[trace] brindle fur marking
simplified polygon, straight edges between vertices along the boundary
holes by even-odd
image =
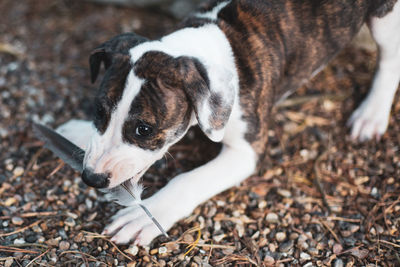
[[[245,138],[250,142],[262,161],[266,152],[268,122],[272,106],[285,92],[292,91],[302,85],[319,67],[324,65],[353,38],[368,17],[376,14],[369,12],[373,7],[385,5],[384,11],[380,15],[391,10],[395,1],[366,1],[362,0],[352,1],[303,1],[289,0],[285,1],[275,0],[268,1],[254,0],[238,0],[230,3],[219,12],[217,23],[227,36],[234,52],[240,81],[240,101],[244,114],[244,118],[248,123],[249,128]]]
[[[117,104],[121,99],[126,82],[128,74],[132,66],[130,62],[129,49],[143,42],[147,41],[147,38],[131,33],[126,33],[114,37],[93,50],[90,56],[89,61],[92,84],[96,81],[102,63],[104,63],[106,72],[99,89],[94,102],[95,112],[94,122],[95,126],[100,133],[104,133],[108,126],[112,111],[114,111]]]
[[[123,137],[125,141],[136,145],[144,149],[156,150],[173,141],[184,133],[188,127],[190,121],[192,109],[188,104],[188,100],[185,93],[182,89],[184,86],[184,80],[180,74],[181,68],[179,60],[161,52],[147,52],[134,64],[134,71],[137,76],[146,81],[135,98],[131,105],[128,118],[125,122],[123,128]],[[154,131],[148,138],[140,138],[134,135],[136,126],[139,122],[144,122],[152,126]],[[175,134],[170,136],[171,131]]]

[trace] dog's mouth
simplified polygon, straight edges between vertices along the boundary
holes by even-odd
[[[111,187],[107,188],[108,189],[112,189],[117,187],[122,186],[122,184],[127,182],[132,183],[138,183],[140,179],[149,168],[150,166],[151,165],[147,166],[138,172],[134,175],[127,179],[123,179],[122,182],[117,183],[119,184],[113,185],[111,182]]]

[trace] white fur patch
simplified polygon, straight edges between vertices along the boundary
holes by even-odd
[[[400,26],[400,2],[397,2],[391,12],[382,18],[372,18],[370,24],[371,32],[379,48],[379,54],[378,67],[368,96],[354,112],[350,118],[348,124],[352,126],[351,133],[351,138],[363,141],[368,140],[374,137],[379,138],[385,133],[389,121],[390,111],[394,96],[400,80],[400,36],[399,32]]]
[[[196,13],[195,16],[199,18],[204,18],[214,20],[218,19],[217,18],[217,16],[220,10],[224,8],[225,6],[231,2],[230,0],[228,1],[222,2],[217,5],[210,11],[202,13]]]

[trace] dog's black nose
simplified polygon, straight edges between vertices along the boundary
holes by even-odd
[[[84,169],[82,173],[82,180],[88,185],[92,187],[99,188],[104,188],[108,186],[109,182],[110,175],[108,174],[98,173],[94,173],[92,170],[88,169]]]

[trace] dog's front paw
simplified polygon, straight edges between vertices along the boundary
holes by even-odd
[[[348,121],[347,125],[351,128],[351,138],[354,140],[358,140],[362,142],[369,140],[375,137],[378,141],[385,132],[387,128],[389,120],[390,110],[382,103],[377,103],[377,101],[371,101],[365,100],[353,113]]]
[[[125,208],[121,210],[115,215],[113,217],[113,222],[104,229],[103,234],[114,236],[110,240],[118,244],[126,244],[132,242],[136,245],[147,246],[156,237],[161,234],[160,230],[157,227],[139,206],[135,205],[135,206]],[[164,209],[161,204],[157,205],[153,204],[151,198],[143,201],[144,204],[164,229],[167,230],[174,224],[175,220],[169,209]]]

